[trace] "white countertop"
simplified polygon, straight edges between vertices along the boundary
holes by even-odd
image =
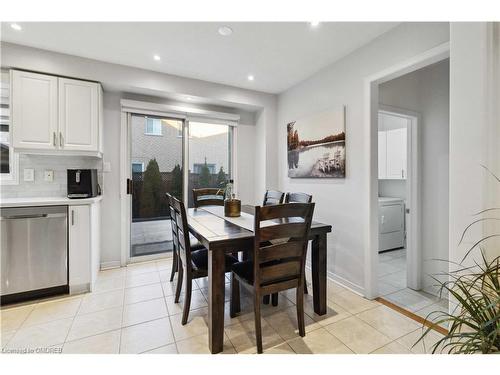
[[[68,205],[83,205],[92,204],[98,202],[102,200],[102,196],[103,195],[91,198],[77,199],[70,199],[66,197],[37,197],[15,198],[0,198],[0,207],[16,207],[39,206]]]

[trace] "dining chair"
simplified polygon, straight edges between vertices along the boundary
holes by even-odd
[[[251,260],[237,262],[231,266],[231,291],[230,316],[234,318],[241,309],[240,302],[240,283],[253,293],[257,347],[258,353],[262,353],[262,340],[260,302],[262,296],[271,294],[290,289],[296,288],[296,303],[298,327],[300,336],[305,336],[304,310],[304,284],[305,260],[309,234],[314,208],[314,203],[290,203],[255,208],[254,225],[254,243]]]
[[[177,232],[178,272],[178,279],[175,297],[175,303],[179,302],[180,295],[183,283],[185,287],[185,294],[182,319],[182,325],[186,324],[188,319],[190,307],[192,291],[192,280],[208,276],[208,250],[205,248],[194,250],[191,248],[189,231],[185,206],[181,201],[169,194],[169,203],[173,210],[176,223]],[[232,264],[236,263],[239,260],[230,255],[226,255],[225,259],[226,265],[226,272],[229,272]]]
[[[284,199],[285,194],[279,191],[267,190],[264,196],[263,204],[261,205],[266,206],[271,205],[282,204]]]
[[[203,206],[213,205],[222,206],[224,205],[224,189],[214,188],[201,188],[199,189],[192,189],[193,193],[194,203],[195,208]]]
[[[288,192],[285,197],[285,203],[311,203],[312,201],[312,195],[311,195],[304,193],[299,192],[297,193],[292,193]],[[308,295],[307,281],[305,277],[304,280],[304,293]],[[275,296],[273,300],[273,305],[276,306],[277,304],[277,295]]]
[[[169,193],[166,193],[167,199],[169,203],[170,217],[171,228],[172,234],[172,248],[173,258],[170,278],[170,282],[172,282],[174,278],[176,271],[177,273],[179,268],[178,255],[178,247],[177,230],[176,217],[175,212],[173,208],[170,204],[170,200],[171,196]],[[190,240],[191,250],[198,250],[205,248],[197,240],[197,239],[190,235]]]

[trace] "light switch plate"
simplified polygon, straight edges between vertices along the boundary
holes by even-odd
[[[45,170],[44,173],[44,180],[47,182],[53,182],[54,177],[54,173],[53,170]]]
[[[25,168],[24,171],[24,181],[29,182],[30,182],[34,181],[34,169],[30,168]]]

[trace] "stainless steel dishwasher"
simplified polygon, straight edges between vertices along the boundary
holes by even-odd
[[[5,304],[51,295],[69,292],[68,281],[68,206],[48,206],[39,207],[0,208],[1,242],[1,283],[0,288],[1,304]]]

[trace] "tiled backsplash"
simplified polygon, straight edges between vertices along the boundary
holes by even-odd
[[[4,185],[0,186],[2,198],[31,197],[58,197],[67,195],[67,169],[98,169],[98,181],[102,187],[102,160],[94,157],[76,156],[59,156],[37,155],[29,155],[19,154],[19,185]],[[25,168],[30,168],[34,169],[35,177],[33,182],[24,181],[23,177]],[[54,177],[52,182],[48,182],[44,180],[44,171],[49,170],[54,171]]]

